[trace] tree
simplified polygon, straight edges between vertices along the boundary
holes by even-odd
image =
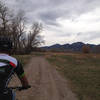
[[[13,40],[15,50],[19,49],[23,49],[23,36],[25,33],[25,18],[24,13],[25,12],[22,11],[18,12],[18,14],[12,19],[11,28],[11,33]]]
[[[37,22],[38,23],[33,23],[33,24],[29,32],[27,34],[29,35],[26,35],[26,27],[27,29],[26,25],[27,27],[26,23],[26,19],[24,11],[20,11],[16,14],[10,13],[8,6],[7,8],[6,5],[4,3],[0,2],[0,36],[2,35],[11,37],[13,41],[14,49],[16,51],[22,51],[20,50],[27,51],[28,49],[28,52],[32,51],[33,48],[35,47],[35,48],[42,44],[43,42],[43,41],[41,37],[40,33],[42,30],[42,24],[41,24]]]
[[[32,48],[35,48],[42,44],[43,42],[44,44],[44,42],[41,37],[40,34],[40,33],[42,30],[42,24],[37,22],[35,23],[33,23],[31,30],[28,35],[27,40],[25,47],[27,51],[30,51],[34,49]],[[25,40],[24,39],[24,41],[25,41]],[[25,42],[24,43],[25,45]]]
[[[84,45],[82,48],[82,52],[85,53],[90,53],[90,47],[88,45]]]
[[[7,7],[6,6],[3,2],[0,1],[0,34],[5,34],[3,35],[8,34],[9,34],[9,27],[10,19],[9,8]]]

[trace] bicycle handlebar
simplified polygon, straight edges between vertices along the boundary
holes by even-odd
[[[21,91],[24,90],[31,88],[31,86],[23,87],[24,86],[19,86],[17,87],[9,87],[9,89]]]

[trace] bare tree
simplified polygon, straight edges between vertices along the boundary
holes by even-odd
[[[26,27],[26,20],[24,11],[19,11],[16,15],[12,13],[11,14],[8,7],[6,7],[6,5],[4,3],[0,2],[0,35],[2,34],[6,36],[8,36],[8,35],[12,38],[14,47],[14,49],[18,51],[21,50],[25,50],[27,51],[28,49],[29,53],[34,47],[37,47],[43,43],[43,41],[40,35],[40,33],[42,30],[42,24],[38,23],[33,23],[32,27],[27,36],[25,35],[26,31],[25,33]],[[11,16],[12,15],[14,16]]]
[[[23,47],[23,36],[25,32],[25,21],[24,12],[22,11],[20,12],[12,19],[11,30],[13,40],[14,44],[14,47],[16,50],[24,48]]]
[[[9,26],[10,18],[8,6],[7,8],[6,5],[2,2],[0,0],[0,34],[9,34]]]
[[[82,52],[85,53],[90,53],[90,47],[88,45],[84,45],[82,48]]]
[[[37,47],[43,43],[44,43],[44,42],[40,34],[40,33],[42,30],[42,24],[40,23],[35,22],[37,23],[33,23],[32,28],[29,34],[28,35],[26,47],[26,50],[29,51],[36,47]]]

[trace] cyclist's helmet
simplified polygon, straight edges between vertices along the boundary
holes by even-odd
[[[6,36],[0,36],[0,50],[4,50],[8,51],[8,50],[12,49],[12,42],[10,38]]]

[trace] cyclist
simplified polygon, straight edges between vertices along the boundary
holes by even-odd
[[[9,37],[1,36],[0,37],[0,100],[13,100],[11,99],[12,97],[12,90],[11,92],[8,88],[7,90],[8,84],[11,78],[14,74],[15,73],[16,73],[21,82],[22,86],[23,89],[27,89],[31,87],[30,86],[25,75],[23,68],[20,62],[15,58],[9,55],[11,53],[12,47],[12,42],[10,38]]]

